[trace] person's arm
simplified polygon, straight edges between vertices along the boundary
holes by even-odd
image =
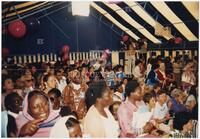
[[[43,117],[42,119],[36,119],[32,121],[30,121],[23,125],[19,132],[18,138],[19,137],[32,136],[37,132],[39,128],[38,129],[38,124],[43,121],[44,121]]]
[[[121,128],[122,131],[126,137],[127,137],[133,134],[133,131],[130,119],[129,119],[127,110],[123,108],[119,109],[117,113],[119,124]]]

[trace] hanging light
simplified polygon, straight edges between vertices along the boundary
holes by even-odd
[[[72,1],[72,15],[75,16],[73,15],[85,16],[89,16],[90,10],[90,2],[84,2]]]

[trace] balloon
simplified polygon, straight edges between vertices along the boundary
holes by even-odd
[[[10,52],[9,48],[4,48],[6,47],[2,48],[2,53],[3,57],[7,57],[10,53]]]
[[[26,33],[26,26],[22,20],[16,20],[18,21],[11,22],[8,27],[9,33],[14,37],[19,38],[23,37]]]
[[[181,37],[177,37],[174,42],[176,43],[174,44],[178,44],[182,43],[182,38]]]
[[[25,22],[28,29],[28,30],[32,31],[36,30],[39,26],[40,25],[40,21],[37,19],[32,17],[27,19],[26,18]]]
[[[70,48],[68,45],[64,45],[62,49],[63,54],[64,53],[69,52]]]
[[[122,38],[123,42],[125,42],[130,38],[126,35],[124,35]]]

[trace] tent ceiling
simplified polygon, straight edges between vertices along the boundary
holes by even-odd
[[[160,38],[166,41],[173,37],[181,37],[187,41],[198,41],[198,37],[199,33],[198,34],[199,20],[199,1],[185,2],[143,2],[127,1],[125,2],[112,3],[102,2],[91,2],[91,8],[96,11],[103,16],[107,18],[109,22],[119,28],[122,32],[127,34],[135,40],[137,40],[144,37],[148,39],[148,41],[155,43],[159,43],[161,42]],[[51,11],[51,9],[56,9],[56,6],[64,6],[71,2],[65,2],[43,1],[33,1],[29,2],[2,2],[2,20],[3,26],[14,20],[22,19],[41,12],[47,10]],[[164,35],[161,37],[155,36],[155,29],[157,26],[161,29],[164,29],[164,27],[171,27],[171,34]]]

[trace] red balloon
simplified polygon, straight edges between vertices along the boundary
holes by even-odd
[[[7,48],[2,48],[2,53],[3,57],[7,57],[10,53],[10,50]]]
[[[179,44],[182,43],[182,38],[181,37],[177,37],[175,40],[175,44]]]
[[[62,52],[65,53],[69,52],[70,48],[68,45],[64,45],[62,49]]]
[[[8,29],[10,33],[13,37],[19,38],[23,37],[26,33],[26,26],[22,20],[16,20],[18,21],[11,22],[8,27]]]
[[[124,35],[122,38],[123,42],[125,42],[130,38],[126,35]]]

